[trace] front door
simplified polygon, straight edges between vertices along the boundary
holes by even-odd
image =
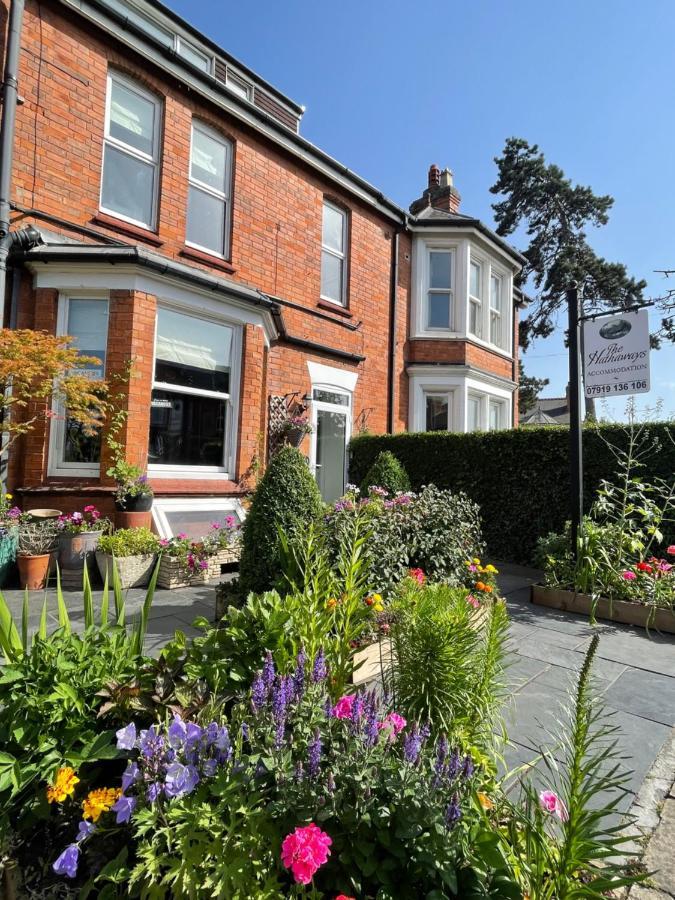
[[[331,503],[342,495],[345,489],[347,462],[347,445],[349,440],[351,427],[351,404],[349,394],[334,390],[314,388],[312,408],[313,429],[312,452],[313,467],[318,485],[324,501]]]

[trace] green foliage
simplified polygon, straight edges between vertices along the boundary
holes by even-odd
[[[462,585],[466,573],[465,564],[467,559],[482,551],[481,522],[478,507],[464,496],[429,485],[416,494],[403,494],[388,502],[373,492],[363,506],[355,495],[348,495],[336,503],[332,512],[325,517],[323,527],[333,558],[337,558],[337,551],[351,527],[355,517],[364,517],[370,534],[363,551],[368,563],[368,580],[372,588],[387,594],[407,575],[409,568],[421,568],[428,577]]]
[[[390,496],[410,490],[410,482],[403,466],[390,451],[382,451],[376,458],[362,482],[360,488],[362,495],[367,496],[371,487],[375,486],[385,489]]]
[[[99,540],[97,547],[99,551],[119,557],[131,556],[157,553],[160,549],[159,540],[155,534],[147,527],[136,527],[127,529],[118,529],[114,533],[102,536]]]
[[[519,412],[522,417],[528,409],[534,406],[542,390],[548,385],[550,380],[548,378],[540,379],[533,376],[528,376],[525,371],[522,359],[519,359],[519,373],[518,396]]]
[[[354,437],[351,443],[350,477],[358,483],[381,450],[390,449],[407,469],[414,491],[429,483],[453,492],[462,491],[480,507],[484,539],[493,558],[530,563],[539,537],[550,532],[561,532],[569,513],[569,433],[567,428],[553,426],[498,432],[462,434],[448,433],[425,433]],[[621,425],[594,425],[583,430],[585,510],[589,509],[603,478],[613,484],[619,469],[616,450],[628,450],[631,432]],[[672,486],[675,469],[675,448],[670,437],[670,427],[662,422],[644,426],[645,433],[654,444],[643,460],[643,481],[653,483],[660,477]],[[675,528],[663,527],[665,543],[675,543]]]
[[[279,537],[280,528],[290,541],[296,536],[302,534],[311,523],[319,519],[323,508],[320,493],[303,457],[297,449],[283,446],[273,457],[253,496],[252,503],[243,527],[242,550],[240,565],[240,584],[243,592],[262,592],[273,588],[280,574],[279,561],[280,546]]]
[[[617,743],[618,728],[604,711],[591,677],[591,670],[600,638],[596,635],[591,642],[567,711],[566,720],[554,737],[562,754],[562,765],[558,765],[547,754],[543,757],[546,764],[542,787],[554,791],[562,803],[558,816],[543,809],[535,788],[529,783],[524,785],[524,801],[519,812],[510,817],[506,837],[514,871],[518,874],[522,889],[533,900],[571,900],[575,898],[603,898],[611,895],[622,887],[643,880],[645,876],[636,873],[634,864],[635,852],[629,847],[636,837],[627,833],[625,821],[614,821],[622,799],[628,794],[629,773],[622,769]]]
[[[531,279],[538,293],[526,317],[520,321],[521,343],[526,348],[532,337],[551,335],[555,325],[556,313],[564,302],[565,291],[573,281],[577,281],[586,300],[587,311],[630,306],[642,301],[646,282],[629,277],[625,265],[610,263],[596,254],[586,241],[586,227],[606,225],[613,200],[611,196],[595,196],[590,188],[572,184],[558,166],[546,163],[538,147],[518,138],[508,138],[501,157],[495,159],[498,169],[498,179],[491,189],[491,193],[504,195],[504,199],[493,204],[498,234],[506,237],[525,225],[530,242],[524,253],[527,261],[520,275],[520,282],[524,285]]]
[[[508,619],[504,603],[490,598],[482,600],[478,609],[467,599],[469,591],[438,584],[419,585],[409,578],[403,585],[394,607],[395,618],[392,627],[392,656],[388,679],[397,707],[407,716],[430,722],[434,730],[458,735],[465,744],[487,750],[493,743],[493,726],[504,695],[503,675],[505,664]]]

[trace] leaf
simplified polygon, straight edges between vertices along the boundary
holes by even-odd
[[[71,625],[67,608],[65,603],[61,586],[60,571],[57,564],[56,571],[56,577],[57,581],[56,588],[56,593],[58,614],[59,626],[64,629],[66,634],[71,634]]]
[[[107,565],[106,567],[102,596],[100,614],[100,623],[103,627],[108,625],[109,609],[109,594],[108,571]]]
[[[86,560],[83,570],[83,598],[84,618],[85,630],[94,626],[94,610],[93,597]]]
[[[44,641],[47,639],[47,594],[45,591],[45,596],[43,602],[39,625],[38,634],[39,638]]]

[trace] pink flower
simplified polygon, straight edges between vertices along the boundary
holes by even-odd
[[[225,520],[225,524],[227,528],[232,528],[236,527],[236,521],[234,517],[235,516],[228,515]]]
[[[555,792],[549,790],[545,790],[539,793],[539,800],[541,808],[546,812],[556,815],[562,822],[567,821],[568,815],[565,805]]]
[[[211,523],[211,528],[214,530],[219,530],[221,527],[221,523],[216,521],[215,521]]]
[[[666,551],[668,555],[672,555],[675,556],[675,544],[668,546],[668,547]]]
[[[396,712],[392,712],[387,715],[383,721],[378,724],[379,729],[391,728],[393,736],[396,737],[407,725],[407,720]]]
[[[467,603],[469,603],[472,607],[476,608],[480,608],[480,601],[475,597],[471,594],[468,594],[466,598]]]
[[[355,695],[344,695],[339,699],[337,703],[333,708],[332,713],[333,717],[340,719],[351,719],[353,706],[355,699]]]
[[[420,568],[413,568],[408,571],[409,576],[418,582],[418,583],[423,584],[426,579],[424,571]]]
[[[83,512],[86,513],[93,513],[97,512],[96,507],[93,505],[88,505],[83,508]]]
[[[158,544],[162,547],[166,547],[170,545],[170,541],[166,539],[160,539]]]
[[[468,566],[468,570],[471,572],[476,572],[478,571],[478,567],[474,564],[473,563]]]
[[[622,578],[627,581],[632,581],[636,579],[636,575],[633,571],[627,570],[622,572]]]
[[[315,873],[327,860],[330,854],[331,838],[314,824],[310,822],[308,826],[296,828],[294,832],[286,836],[282,844],[281,860],[284,866],[292,871],[295,882],[306,885],[310,883]]]
[[[177,537],[180,540],[186,540],[187,538],[187,534],[183,532],[182,532],[178,534]]]
[[[204,559],[203,559],[199,561],[199,569],[204,570],[208,569],[208,561]]]

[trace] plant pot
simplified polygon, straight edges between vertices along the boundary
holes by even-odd
[[[105,581],[106,571],[108,575],[108,584],[112,586],[112,569],[114,564],[117,568],[122,589],[137,587],[147,587],[156,563],[157,554],[146,554],[122,557],[114,557],[110,554],[98,551],[95,556],[101,576]]]
[[[114,519],[116,529],[123,529],[139,527],[143,527],[150,528],[152,523],[152,514],[150,510],[146,511],[121,511],[116,508]]]
[[[206,584],[220,575],[220,565],[216,562],[214,557],[210,557],[208,561],[208,568],[192,570],[187,567],[180,558],[171,556],[164,553],[161,557],[157,583],[159,587],[169,589]]]
[[[675,633],[675,614],[672,610],[635,602],[598,598],[595,602],[591,596],[567,590],[536,584],[531,586],[531,600],[533,604],[589,617],[592,612],[596,618],[668,633]]]
[[[27,589],[30,591],[43,589],[46,585],[49,573],[51,558],[51,553],[36,555],[26,555],[22,554],[17,556],[17,563],[19,571],[20,584],[22,589]]]
[[[17,526],[9,526],[4,536],[0,537],[0,588],[4,586],[15,564],[17,546],[18,530]]]
[[[74,534],[63,531],[59,536],[58,561],[61,570],[71,570],[82,572],[86,563],[91,573],[94,556],[98,542],[103,533],[102,530]]]
[[[125,496],[124,501],[115,500],[115,509],[119,512],[146,512],[151,510],[153,502],[153,494],[139,494],[134,496]]]

